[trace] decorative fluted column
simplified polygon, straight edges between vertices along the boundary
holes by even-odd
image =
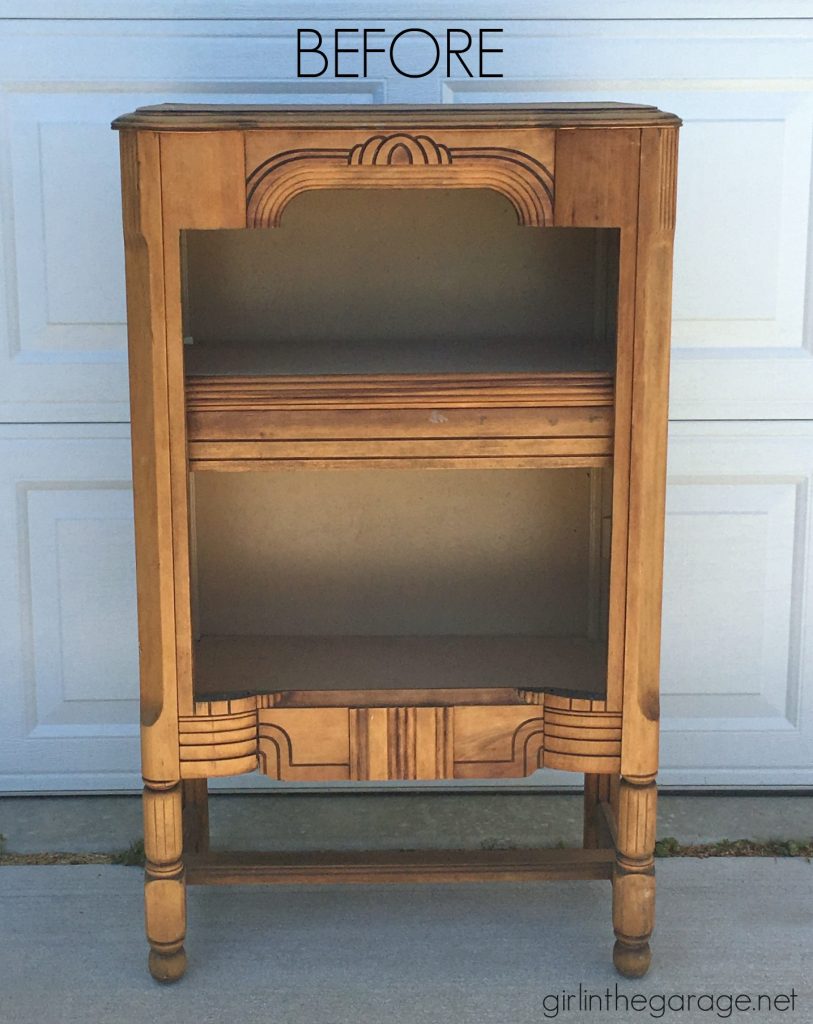
[[[166,982],[178,980],[184,973],[186,966],[186,955],[183,945],[186,927],[186,899],[183,860],[183,834],[181,784],[148,782],[143,795],[145,857],[145,913],[147,937],[150,945],[149,971],[156,980]]]
[[[654,925],[655,901],[655,882],[654,857],[657,789],[654,776],[646,778],[620,778],[616,864],[613,881],[613,923],[616,939],[613,954],[614,963],[619,972],[628,977],[639,977],[645,974],[649,966],[651,957],[649,941]]]

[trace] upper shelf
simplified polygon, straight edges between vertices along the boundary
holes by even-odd
[[[615,321],[619,235],[615,229],[553,227],[540,232],[519,229],[511,203],[488,189],[394,189],[324,189],[308,192],[291,202],[280,227],[269,230],[187,230],[182,233],[184,335],[194,343],[185,346],[187,375],[227,375],[338,374],[611,372],[615,363]]]
[[[114,129],[142,129],[172,131],[244,130],[292,127],[323,129],[347,127],[376,129],[407,128],[418,125],[435,128],[460,128],[613,127],[677,126],[682,123],[677,116],[648,105],[606,102],[602,103],[500,104],[453,104],[295,105],[162,104],[142,107],[113,120]]]
[[[476,340],[461,339],[443,344],[432,338],[418,339],[408,346],[372,340],[352,343],[344,340],[302,339],[294,343],[270,340],[245,344],[208,342],[185,345],[185,371],[187,377],[235,376],[396,375],[432,374],[460,376],[468,374],[557,375],[568,373],[610,375],[613,369],[607,352],[597,347],[591,338],[535,338]]]

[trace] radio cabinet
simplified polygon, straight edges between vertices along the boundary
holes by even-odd
[[[653,924],[660,620],[671,274],[678,119],[650,107],[615,104],[537,106],[147,107],[119,118],[126,253],[140,653],[146,868],[146,920],[153,977],[170,982],[183,974],[186,884],[242,882],[337,882],[612,879],[615,966],[628,977],[646,972]],[[507,779],[540,769],[584,773],[583,849],[242,855],[208,849],[207,780],[257,771],[280,781]]]

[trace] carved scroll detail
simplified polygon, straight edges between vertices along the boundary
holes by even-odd
[[[607,773],[620,771],[620,757],[622,716],[620,711],[607,711],[605,701],[576,699],[549,694],[544,695],[546,721],[544,763],[545,767],[593,773]]]
[[[284,209],[295,196],[306,190],[333,187],[475,187],[495,189],[513,204],[520,225],[541,226],[552,223],[554,178],[551,168],[526,152],[508,147],[490,146],[448,146],[428,136],[400,132],[390,135],[375,135],[348,148],[304,148],[278,152],[255,167],[247,178],[247,227],[279,227]]]
[[[257,697],[253,697],[224,701],[209,701],[196,703],[196,714],[179,718],[179,732],[181,771],[182,777],[188,779],[237,775],[255,770],[257,766]]]
[[[352,147],[348,154],[348,164],[359,166],[372,165],[396,165],[400,164],[419,165],[434,165],[451,164],[452,156],[448,147],[438,143],[427,135],[416,136],[405,133],[397,133],[392,135],[377,135]]]

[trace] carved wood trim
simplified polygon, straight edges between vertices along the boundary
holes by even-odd
[[[622,778],[620,782],[617,845],[619,862],[628,870],[645,870],[651,867],[656,835],[656,821],[657,787],[654,779],[646,779],[642,780]]]
[[[181,768],[184,779],[233,775],[256,768],[273,779],[296,781],[473,779],[524,777],[543,767],[590,773],[613,773],[620,768],[621,713],[607,710],[604,701],[580,700],[542,693],[525,695],[526,704],[486,705],[367,707],[281,707],[274,704],[274,694],[232,701],[198,702],[195,715],[181,719]]]
[[[182,816],[180,784],[176,783],[169,789],[157,789],[148,785],[143,790],[144,841],[148,872],[155,878],[174,878],[182,871]]]
[[[426,135],[415,135],[405,132],[399,132],[389,135],[375,135],[351,147],[348,156],[348,164],[355,166],[386,166],[402,164],[431,166],[448,165],[452,163],[452,155],[449,148]]]
[[[202,778],[234,775],[256,770],[258,755],[257,728],[257,697],[250,697],[226,701],[212,701],[196,702],[193,716],[181,716],[178,721],[182,778]]]
[[[606,701],[576,699],[545,693],[546,729],[544,763],[546,767],[564,770],[604,773],[617,772],[620,766],[620,758],[622,719],[621,712],[607,710]]]
[[[332,130],[365,128],[374,131],[408,129],[418,124],[436,129],[470,129],[484,131],[513,129],[568,128],[584,127],[605,128],[680,125],[678,116],[649,105],[610,102],[576,103],[561,102],[533,104],[411,104],[329,104],[325,105],[237,104],[162,104],[145,106],[116,118],[112,125],[116,129],[147,129],[152,131],[285,130],[295,127],[307,130]]]
[[[676,180],[678,137],[677,130],[660,130],[658,140],[660,152],[658,196],[659,227],[663,230],[669,232],[674,230],[675,226],[676,202]]]
[[[392,187],[489,188],[501,193],[513,204],[520,225],[540,227],[553,222],[554,176],[550,167],[524,151],[506,146],[450,146],[428,135],[395,132],[370,136],[347,147],[306,147],[281,151],[272,155],[255,167],[247,176],[247,227],[278,227],[288,202],[306,190],[333,187],[366,188],[388,186]]]
[[[613,382],[610,374],[497,375],[487,378],[477,375],[416,375],[369,377],[234,377],[190,378],[186,382],[188,455],[191,465],[204,468],[211,463],[245,465],[336,460],[362,462],[372,459],[452,459],[456,457],[561,459],[566,464],[596,464],[612,455],[613,411]],[[370,419],[358,414],[370,411]]]
[[[408,409],[504,407],[516,408],[613,407],[613,376],[607,373],[488,374],[460,374],[337,375],[333,376],[240,376],[236,375],[188,377],[185,384],[187,412],[246,410],[269,411]]]

